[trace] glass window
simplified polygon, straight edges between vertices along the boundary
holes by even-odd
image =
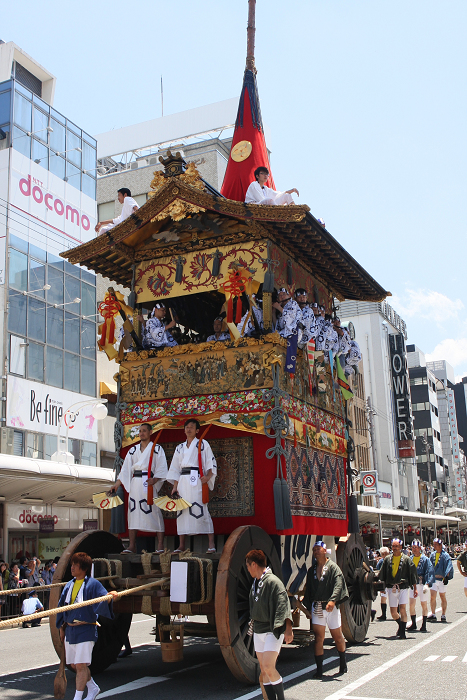
[[[55,110],[56,109],[50,108],[50,110],[51,116],[62,124],[64,125],[65,123],[65,117],[60,113]]]
[[[22,251],[20,252],[28,253],[28,242],[25,240],[14,235],[10,233],[9,238],[9,244],[18,250]]]
[[[10,122],[11,91],[7,91],[0,94],[0,124],[6,123]]]
[[[83,170],[92,170],[92,174],[97,174],[95,169],[97,164],[97,154],[96,149],[91,146],[84,141],[82,144],[83,151],[82,156],[82,166]],[[3,120],[8,122],[8,119]]]
[[[97,466],[97,447],[96,443],[94,443],[83,441],[81,447],[81,464],[86,465],[93,466]]]
[[[76,439],[73,439],[69,438],[68,441],[68,451],[74,456],[74,460],[75,464],[80,462],[80,441]]]
[[[80,298],[80,288],[81,284],[79,280],[69,275],[65,275],[65,297],[64,301],[69,305],[67,311],[79,314],[80,312],[80,303],[72,303],[75,298]]]
[[[23,291],[27,291],[27,280],[28,260],[27,255],[10,248],[9,253],[9,284],[16,289]]]
[[[47,346],[46,350],[47,354],[46,369],[46,382],[51,385],[62,388],[63,382],[63,351]]]
[[[82,178],[82,192],[86,195],[93,199],[96,199],[96,180],[89,175],[83,173]]]
[[[81,183],[81,172],[79,168],[67,161],[66,164],[66,175],[68,184],[73,186],[78,189],[80,189]]]
[[[98,316],[95,316],[97,310],[96,305],[96,288],[82,282],[81,285],[81,304],[82,314],[87,317],[91,317],[91,320],[96,320]]]
[[[98,221],[104,221],[115,218],[115,203],[112,201],[104,203],[98,205]]]
[[[46,143],[48,142],[48,132],[47,128],[49,124],[49,116],[35,106],[33,109],[33,130],[35,137]]]
[[[37,380],[43,382],[44,380],[44,346],[29,340],[28,353],[28,378]]]
[[[86,281],[87,282],[88,282],[95,287],[96,285],[96,277],[94,273],[89,272],[86,268],[82,267],[81,268],[81,279]]]
[[[57,435],[44,435],[44,459],[50,460],[52,456],[57,450]]]
[[[26,444],[26,457],[37,459],[43,459],[43,435],[34,433],[27,433]]]
[[[65,159],[61,156],[50,153],[49,160],[49,171],[61,179],[65,179]]]
[[[47,301],[51,304],[63,304],[63,272],[62,272],[49,264],[48,269],[48,283],[51,287],[51,289],[47,291]],[[62,266],[64,261],[61,261]]]
[[[83,320],[81,328],[81,354],[92,359],[95,359],[96,353],[96,324],[91,321]]]
[[[67,312],[65,314],[65,349],[79,354],[80,344],[80,318]]]
[[[96,396],[96,363],[90,360],[85,359],[81,357],[81,393],[91,396]]]
[[[14,103],[14,123],[22,128],[26,131],[32,131],[32,104],[21,95],[20,96],[16,91]]]
[[[46,309],[45,302],[29,297],[28,302],[28,337],[33,338],[38,341],[45,342]]]
[[[63,334],[64,326],[63,328],[64,318],[63,320],[64,313],[62,309],[56,309],[50,306],[47,310],[47,343],[63,349]]]
[[[26,350],[27,344],[24,338],[13,335],[10,336],[9,351],[9,360],[10,358],[9,369],[10,372],[24,377],[26,372]]]
[[[35,93],[33,96],[33,102],[34,104],[39,106],[42,110],[48,114],[50,110],[50,106],[43,100],[38,96]]]
[[[24,434],[20,431],[14,430],[13,451],[14,456],[23,456],[23,442]]]
[[[47,262],[54,267],[58,269],[63,270],[64,268],[65,261],[61,258],[50,253],[48,253],[47,256]]]
[[[61,153],[65,152],[65,127],[57,121],[51,117],[50,125],[53,130],[49,136],[49,144],[51,149],[56,152]]]
[[[29,257],[29,291],[34,293],[37,296],[44,298],[45,293],[43,289],[45,282],[45,273],[46,267],[44,263],[35,260]]]
[[[71,131],[67,128],[67,140],[66,144],[67,158],[70,161],[79,168],[81,167],[81,141],[80,136]],[[76,149],[80,149],[79,151]]]
[[[12,332],[22,336],[26,336],[26,297],[13,291],[10,291],[9,299],[8,320],[8,329]]]
[[[139,207],[143,206],[146,203],[147,199],[147,194],[142,194],[140,195],[135,195],[135,197],[134,198]]]
[[[13,147],[23,155],[30,159],[31,143],[31,138],[25,134],[25,132],[15,126],[13,132]]]
[[[0,127],[0,150],[4,150],[10,147],[10,126],[8,125],[4,125]]]
[[[31,159],[42,166],[43,168],[48,169],[48,162],[49,150],[47,146],[43,144],[35,138],[32,139],[32,148]]]
[[[64,356],[65,360],[64,370],[64,389],[72,391],[79,392],[80,388],[80,359],[78,355],[75,355],[65,352]]]
[[[46,260],[46,252],[40,248],[31,244],[30,244],[29,248],[29,252],[31,256],[32,256],[38,260],[44,262],[45,264]]]
[[[80,268],[78,265],[74,265],[70,263],[67,261],[65,261],[64,268],[65,272],[74,276],[75,277],[79,278],[80,276]],[[80,297],[80,294],[76,295]]]
[[[82,131],[82,135],[83,139],[84,139],[95,148],[97,148],[97,142],[93,137],[86,133],[87,132]],[[1,88],[1,84],[0,86]]]
[[[15,81],[15,87],[16,93],[20,93],[25,96],[32,100],[32,92],[26,88],[20,83]]]

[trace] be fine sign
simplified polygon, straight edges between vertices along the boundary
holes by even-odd
[[[377,471],[370,471],[368,472],[363,472],[361,475],[361,481],[364,495],[376,495],[378,491],[377,488]]]

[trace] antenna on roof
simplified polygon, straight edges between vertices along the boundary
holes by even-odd
[[[255,54],[255,10],[256,0],[248,0],[249,7],[247,31],[247,46],[246,69],[256,72],[254,52]]]

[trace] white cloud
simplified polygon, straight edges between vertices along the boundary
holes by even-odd
[[[394,295],[389,301],[395,309],[404,319],[416,317],[428,319],[437,323],[442,323],[453,319],[457,319],[459,313],[464,307],[463,302],[459,299],[452,300],[445,295],[436,291],[419,288],[418,290],[407,288],[403,296]]]
[[[467,373],[467,338],[456,339],[444,339],[444,340],[437,344],[432,353],[426,353],[426,360],[428,361],[445,360],[460,372],[464,372],[464,377]]]

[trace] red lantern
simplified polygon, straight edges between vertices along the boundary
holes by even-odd
[[[410,524],[407,529],[410,534],[412,531],[412,527]]]
[[[417,528],[415,532],[416,535],[420,535],[420,528]]]
[[[362,534],[365,535],[367,534],[368,530],[366,526],[363,526],[362,530]]]

